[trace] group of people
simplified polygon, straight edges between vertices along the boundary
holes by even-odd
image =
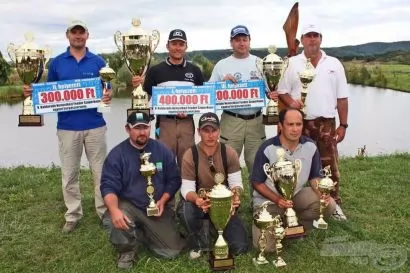
[[[150,137],[151,118],[148,114],[136,111],[128,116],[125,127],[129,137],[107,153],[105,134],[107,129],[103,116],[94,109],[63,112],[58,113],[57,132],[61,165],[63,195],[67,210],[62,231],[68,233],[74,231],[83,215],[79,182],[80,159],[84,148],[92,171],[95,190],[95,205],[98,216],[109,231],[109,239],[118,253],[118,268],[130,268],[134,264],[137,245],[143,243],[160,257],[170,258],[177,256],[187,247],[191,259],[200,257],[204,251],[209,251],[211,238],[214,230],[208,215],[211,205],[207,199],[198,194],[198,188],[211,189],[215,184],[214,175],[221,172],[225,177],[224,185],[236,193],[231,203],[235,210],[223,232],[231,253],[235,255],[248,251],[248,237],[245,225],[238,213],[244,188],[239,159],[243,149],[251,187],[253,214],[259,211],[259,205],[268,200],[272,202],[268,209],[273,215],[282,214],[286,208],[293,207],[305,229],[311,229],[313,220],[319,218],[319,200],[321,196],[317,186],[322,166],[331,165],[332,179],[340,184],[340,176],[337,167],[337,143],[343,140],[347,127],[348,100],[346,79],[341,63],[320,49],[322,34],[317,25],[308,25],[302,29],[303,52],[289,59],[289,64],[276,90],[269,90],[268,95],[271,99],[281,99],[287,107],[280,112],[277,136],[267,139],[262,121],[262,108],[223,111],[221,118],[213,113],[206,113],[200,116],[196,131],[193,116],[184,113],[156,116],[156,139]],[[187,35],[182,29],[175,29],[170,32],[167,43],[168,55],[165,61],[149,68],[145,77],[134,76],[131,81],[135,87],[143,83],[143,89],[151,96],[153,86],[202,85],[204,78],[200,68],[184,59],[187,48]],[[56,81],[94,77],[105,64],[103,59],[89,51],[86,45],[89,34],[87,26],[81,21],[74,21],[65,29],[69,45],[66,51],[54,58],[49,67],[48,81]],[[221,60],[215,66],[209,81],[244,81],[262,78],[256,67],[257,56],[250,54],[251,34],[246,26],[238,25],[230,31],[230,42],[233,52],[231,56]],[[302,167],[293,200],[285,200],[271,184],[263,169],[265,163],[275,163],[277,148],[284,148],[287,159],[302,159]],[[150,159],[156,170],[152,177],[154,197],[158,211],[157,216],[147,216],[146,209],[150,200],[147,194],[147,178],[140,173],[141,164],[140,155],[150,153]],[[316,76],[309,88],[307,113],[302,113],[301,85],[298,73],[304,69],[308,57],[315,68]],[[332,197],[326,197],[328,215],[332,215],[340,220],[346,219],[340,207],[341,201],[338,187]],[[176,217],[186,229],[186,236],[182,237],[177,227]],[[112,93],[110,89],[102,97],[102,102],[109,103]],[[259,238],[258,230],[253,226],[252,231],[254,246]],[[24,96],[31,96],[31,86],[23,86]],[[179,204],[174,204],[176,193],[180,192]],[[201,137],[199,143],[195,143],[195,132]],[[336,113],[339,117],[339,124],[336,129]]]

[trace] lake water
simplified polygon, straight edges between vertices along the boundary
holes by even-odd
[[[407,120],[410,116],[410,94],[391,90],[349,85],[350,96],[349,101],[349,127],[344,141],[338,145],[339,151],[342,156],[355,156],[359,147],[366,145],[367,155],[389,154],[396,152],[410,152],[410,126]],[[41,127],[18,127],[18,116],[21,112],[22,104],[11,105],[0,104],[0,122],[1,126],[0,141],[0,167],[8,167],[20,165],[49,166],[53,164],[60,165],[58,154],[58,143],[56,133],[56,114],[48,114],[44,116],[45,125]],[[108,129],[107,134],[108,150],[127,137],[124,127],[126,114],[126,109],[130,107],[130,99],[113,99],[111,113],[105,114]],[[276,126],[266,126],[267,138],[276,135]],[[87,161],[83,155],[82,165],[87,166]],[[196,125],[198,116],[196,116]]]

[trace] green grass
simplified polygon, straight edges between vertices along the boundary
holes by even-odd
[[[366,158],[361,160],[352,158],[341,160],[341,190],[344,203],[343,207],[349,222],[337,222],[329,220],[329,230],[313,230],[304,241],[285,241],[283,257],[288,266],[277,270],[270,264],[256,269],[252,264],[251,259],[257,254],[256,249],[236,258],[236,272],[382,272],[371,263],[381,253],[379,247],[392,245],[407,256],[410,244],[409,230],[410,184],[408,180],[410,172],[410,154]],[[93,207],[92,184],[91,176],[88,170],[81,170],[84,216],[78,229],[71,234],[65,235],[61,233],[65,209],[62,199],[59,168],[42,169],[30,167],[18,167],[10,169],[0,169],[0,272],[77,272],[91,273],[100,272],[121,272],[116,269],[115,253],[109,243],[106,232],[101,228]],[[131,272],[209,272],[206,257],[193,261],[188,260],[186,253],[174,260],[166,260],[157,258],[147,251],[141,249],[138,253],[139,260]],[[346,239],[347,244],[336,246],[336,251],[343,251],[353,257],[340,255],[330,256],[329,252],[321,254],[321,250],[333,245],[325,241]],[[249,205],[249,197],[245,193],[241,210],[249,229],[251,216]],[[408,260],[404,265],[391,272],[410,272]],[[378,260],[388,265],[392,258],[385,255]],[[268,259],[272,260],[272,255],[267,255]]]
[[[22,97],[22,86],[0,86],[0,100],[4,100],[17,99],[15,98],[21,99]]]

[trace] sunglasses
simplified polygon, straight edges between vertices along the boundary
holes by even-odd
[[[212,173],[216,173],[216,169],[214,165],[213,156],[208,156],[208,163],[210,170]]]

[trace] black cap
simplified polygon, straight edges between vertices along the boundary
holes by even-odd
[[[220,124],[218,116],[215,113],[209,112],[204,114],[199,118],[198,128],[201,129],[206,126],[211,126],[216,129],[219,129]]]
[[[238,35],[243,35],[250,36],[250,35],[249,31],[247,27],[243,25],[238,25],[233,28],[232,28],[231,32],[230,37],[233,38]]]
[[[135,111],[130,114],[127,119],[127,124],[132,128],[136,127],[138,125],[142,125],[149,126],[150,124],[151,119],[149,115],[147,114],[148,113]]]
[[[186,42],[187,42],[187,39],[186,34],[183,30],[179,29],[175,29],[171,31],[169,35],[168,41],[180,40]]]

